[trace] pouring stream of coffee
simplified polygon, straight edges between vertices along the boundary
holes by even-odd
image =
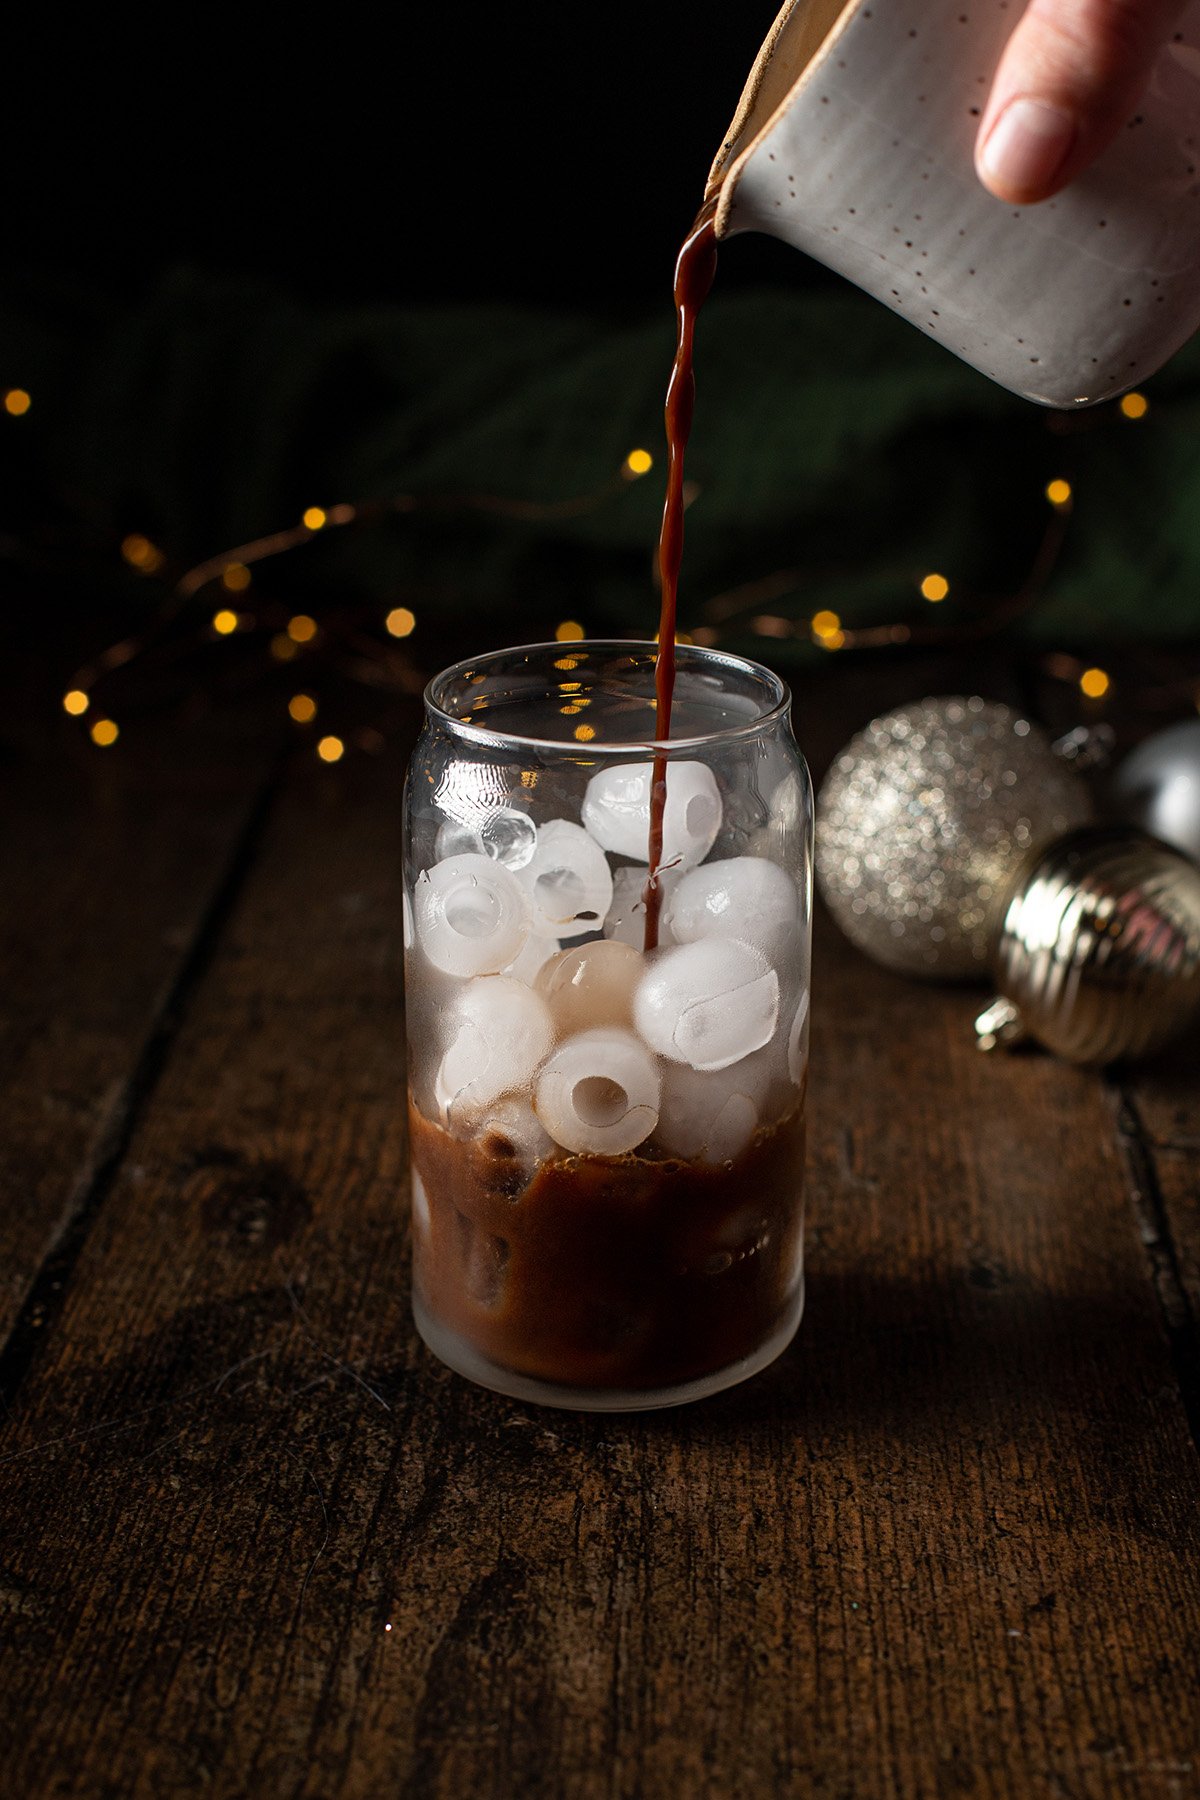
[[[661,608],[656,663],[656,741],[662,744],[669,740],[674,683],[678,584],[684,541],[684,458],[693,416],[695,388],[693,364],[696,319],[712,283],[717,265],[716,198],[703,205],[680,249],[676,267],[674,293],[677,322],[676,352],[665,405],[668,464],[667,489],[658,553],[661,588]],[[667,774],[667,754],[661,749],[654,756],[650,802],[649,877],[645,893],[644,950],[657,948],[662,895],[658,877],[662,856]]]

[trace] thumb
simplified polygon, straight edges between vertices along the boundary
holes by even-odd
[[[1009,41],[996,73],[976,144],[976,170],[987,189],[1006,202],[1025,204],[1048,198],[1088,167],[1135,112],[1155,56],[1183,8],[1183,0],[1033,0]]]

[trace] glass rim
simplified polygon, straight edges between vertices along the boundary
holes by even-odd
[[[517,746],[588,758],[636,753],[676,755],[680,752],[749,740],[772,729],[786,719],[794,700],[790,686],[779,674],[751,658],[705,646],[676,643],[677,669],[681,671],[684,660],[719,668],[748,672],[764,681],[773,694],[772,703],[756,718],[685,737],[649,738],[580,742],[501,730],[464,720],[450,713],[439,696],[454,679],[509,659],[551,652],[557,657],[599,650],[657,652],[655,640],[588,638],[566,641],[551,640],[510,646],[461,659],[432,676],[422,694],[427,714],[450,733],[469,742],[490,748]]]

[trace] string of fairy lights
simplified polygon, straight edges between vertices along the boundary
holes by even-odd
[[[298,522],[210,557],[174,576],[168,554],[141,531],[127,534],[120,543],[120,558],[139,575],[169,584],[157,613],[142,631],[110,645],[75,674],[60,700],[63,711],[82,725],[94,747],[107,750],[119,742],[120,726],[107,696],[113,676],[133,663],[180,615],[191,614],[191,629],[215,642],[255,634],[264,638],[267,660],[283,666],[321,649],[341,653],[343,670],[367,685],[411,694],[421,692],[429,675],[406,650],[420,623],[413,607],[398,604],[381,611],[373,631],[355,628],[348,638],[331,625],[256,592],[254,569],[327,533],[418,512],[472,512],[531,522],[550,522],[595,511],[655,468],[654,454],[641,446],[631,449],[613,474],[588,493],[551,503],[477,493],[393,496],[390,500],[308,506]],[[713,647],[732,634],[807,641],[827,653],[924,645],[950,645],[988,637],[1033,607],[1047,586],[1066,538],[1075,498],[1072,482],[1060,474],[1043,487],[1047,523],[1025,580],[1014,591],[988,601],[961,589],[951,573],[929,569],[914,576],[913,601],[921,604],[893,622],[854,626],[826,607],[799,618],[768,609],[801,585],[800,568],[782,569],[707,600],[692,628],[678,632],[678,642]],[[371,752],[382,750],[388,735],[372,726],[321,731],[322,704],[306,682],[285,703],[291,723],[312,735],[315,758],[326,764],[339,762],[350,748]],[[1063,651],[1050,651],[1040,661],[1048,677],[1075,686],[1086,702],[1102,703],[1115,688],[1108,669]],[[1124,422],[1139,424],[1152,410],[1145,394],[1135,391],[1090,416],[1117,414]],[[0,396],[4,414],[15,421],[27,417],[34,402],[28,390],[12,386]],[[567,644],[587,637],[583,621],[564,618],[555,629],[556,640]],[[1189,677],[1174,696],[1200,707],[1200,687]],[[951,621],[931,612],[952,598],[962,602]],[[700,489],[692,482],[685,490],[685,504],[693,503]],[[582,742],[595,734],[585,722],[575,729]]]

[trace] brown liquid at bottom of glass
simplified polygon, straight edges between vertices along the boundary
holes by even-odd
[[[798,1309],[802,1246],[803,1097],[788,1115],[760,1131],[732,1164],[709,1165],[630,1154],[614,1157],[564,1154],[541,1165],[528,1182],[510,1144],[496,1133],[484,1141],[458,1140],[409,1103],[412,1159],[425,1193],[414,1224],[414,1285],[420,1309],[496,1369],[566,1389],[656,1391],[696,1382],[754,1356]]]

